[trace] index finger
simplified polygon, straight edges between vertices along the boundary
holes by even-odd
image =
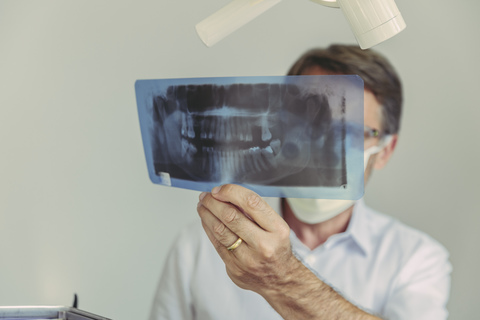
[[[254,221],[262,228],[267,231],[274,232],[285,227],[286,222],[256,193],[248,189],[241,186],[231,184],[227,184],[222,186],[213,188],[210,194],[217,200],[231,203],[242,210]]]

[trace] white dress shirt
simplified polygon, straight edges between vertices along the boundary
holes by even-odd
[[[446,304],[449,296],[451,267],[446,249],[428,235],[409,227],[390,217],[380,214],[365,206],[361,199],[355,205],[349,225],[345,232],[333,235],[324,244],[312,250],[305,246],[291,230],[290,238],[293,250],[301,261],[321,279],[332,287],[350,302],[370,313],[389,320],[402,319],[442,320],[447,318]],[[180,234],[170,252],[159,283],[151,311],[150,320],[169,319],[173,320],[208,319],[248,320],[259,319],[263,320],[282,319],[278,313],[257,293],[238,288],[230,279],[226,273],[224,264],[207,237],[199,221],[185,228]],[[279,198],[265,198],[276,212],[281,212]]]

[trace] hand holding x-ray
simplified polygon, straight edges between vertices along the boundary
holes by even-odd
[[[201,193],[197,209],[206,233],[219,255],[225,263],[228,275],[236,285],[244,289],[251,290],[263,295],[270,291],[282,289],[282,284],[287,282],[292,270],[304,267],[293,255],[289,239],[290,229],[288,225],[260,196],[249,190],[236,185],[225,185],[214,188],[211,193]],[[240,238],[242,243],[232,250],[227,248],[234,243]]]

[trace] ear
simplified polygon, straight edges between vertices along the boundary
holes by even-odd
[[[374,165],[373,167],[377,170],[382,169],[387,164],[393,153],[397,144],[398,139],[398,135],[396,133],[394,136],[393,134],[391,141],[376,155]]]

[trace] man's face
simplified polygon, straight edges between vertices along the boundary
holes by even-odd
[[[371,91],[365,89],[364,94],[364,125],[372,129],[375,129],[381,132],[382,131],[381,122],[381,106]],[[367,182],[371,174],[373,168],[378,169],[382,168],[388,161],[395,146],[397,137],[396,134],[391,143],[378,153],[370,156],[365,172],[364,181]],[[317,66],[306,69],[301,75],[329,75],[336,74],[324,70]],[[372,137],[370,138],[365,138],[364,146],[364,150],[376,145],[381,141],[378,137]]]

